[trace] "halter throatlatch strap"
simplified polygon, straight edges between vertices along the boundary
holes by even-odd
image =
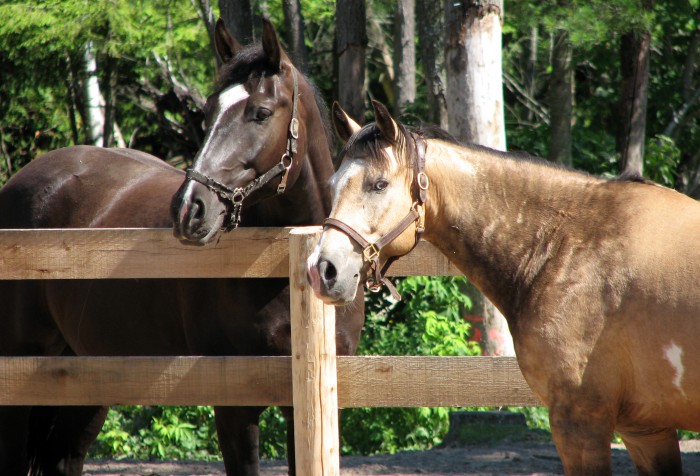
[[[283,174],[277,189],[277,194],[283,194],[286,190],[288,177],[293,164],[293,157],[297,152],[297,145],[299,133],[298,108],[298,82],[296,70],[292,66],[291,70],[293,81],[292,113],[287,136],[286,148],[279,163],[244,187],[240,187],[233,189],[191,168],[186,169],[186,181],[193,180],[200,183],[216,194],[227,206],[227,214],[221,229],[230,231],[240,226],[242,206],[244,199],[279,175]]]
[[[387,259],[384,266],[380,266],[379,256],[382,249],[397,238],[412,224],[416,223],[416,235],[414,244],[410,251],[414,249],[422,237],[425,225],[424,205],[427,200],[427,191],[429,187],[429,181],[425,171],[425,144],[420,138],[415,138],[417,158],[414,171],[414,181],[411,192],[415,200],[406,216],[390,231],[375,242],[371,243],[349,225],[335,218],[327,218],[324,222],[324,226],[332,227],[344,233],[362,248],[363,262],[368,263],[371,274],[367,281],[367,288],[374,292],[381,290],[382,284],[386,286],[395,300],[400,300],[401,296],[391,282],[385,275],[389,268],[399,257],[393,256]]]

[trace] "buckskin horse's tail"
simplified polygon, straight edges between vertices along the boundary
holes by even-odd
[[[55,407],[40,406],[32,408],[27,447],[27,451],[30,464],[29,476],[41,476],[47,474],[59,474],[69,476],[79,476],[82,472],[85,457],[90,446],[100,432],[107,414],[108,407],[65,406]]]

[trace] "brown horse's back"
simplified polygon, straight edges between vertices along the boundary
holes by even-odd
[[[183,180],[184,174],[155,157],[132,149],[107,149],[85,146],[77,146],[49,152],[33,161],[13,177],[0,192],[0,228],[111,227],[171,227],[169,208],[171,198]]]
[[[186,344],[176,303],[168,286],[161,280],[68,280],[64,281],[0,281],[0,298],[5,305],[0,325],[0,355],[57,355],[63,353],[117,354],[131,348],[133,353],[147,354],[183,351]],[[0,191],[0,228],[170,227],[169,200],[183,179],[183,174],[155,157],[133,150],[79,146],[52,151],[33,161],[14,176]],[[146,318],[161,329],[142,332],[150,327],[143,322]]]

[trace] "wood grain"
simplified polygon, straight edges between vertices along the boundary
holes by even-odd
[[[190,277],[194,278],[245,277],[250,278],[285,277],[289,276],[288,245],[289,228],[240,228],[232,232],[222,234],[216,242],[202,246],[184,244],[174,238],[170,229],[62,229],[0,230],[0,279],[163,278]],[[397,276],[424,275],[460,275],[459,271],[447,261],[446,257],[428,243],[422,242],[411,254],[398,260],[391,269],[391,274]]]
[[[170,405],[273,405],[290,406],[292,402],[292,366],[290,357],[187,357],[0,357],[0,405],[113,405],[117,404]],[[540,404],[525,382],[514,357],[487,357],[337,356],[339,407],[392,407],[477,406],[536,406]]]

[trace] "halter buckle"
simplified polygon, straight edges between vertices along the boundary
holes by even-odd
[[[284,173],[280,182],[277,188],[277,194],[281,194],[285,192],[288,178],[289,172],[293,164],[293,160],[292,156],[288,153],[284,153],[281,158],[280,163],[284,169]]]
[[[376,244],[372,243],[363,249],[363,255],[365,260],[369,262],[371,262],[375,260],[378,256],[380,252],[380,248],[377,248]],[[381,286],[381,284],[378,285]]]

